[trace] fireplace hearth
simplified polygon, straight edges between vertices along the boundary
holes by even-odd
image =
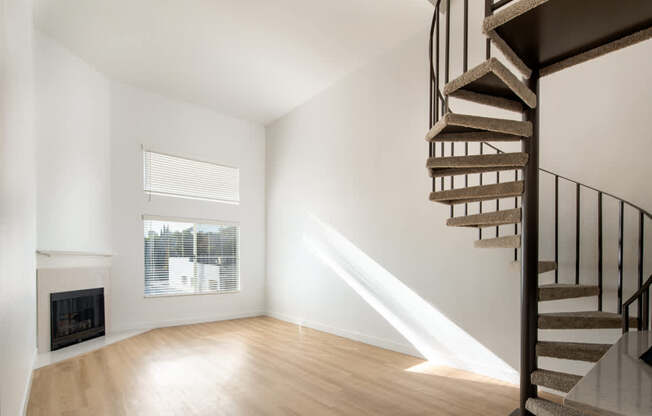
[[[51,347],[52,351],[90,339],[105,335],[104,294],[104,288],[91,289],[54,293],[50,293],[51,335]]]

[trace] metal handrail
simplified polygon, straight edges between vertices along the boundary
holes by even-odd
[[[649,295],[650,287],[652,284],[652,275],[650,275],[647,281],[642,285],[640,289],[636,292],[622,305],[623,311],[622,319],[623,333],[627,333],[629,330],[629,306],[636,301],[642,302],[642,314],[638,315],[637,326],[638,330],[649,330],[649,322],[648,318],[649,314]]]
[[[582,187],[598,192],[622,202],[627,205],[639,211],[652,220],[652,213],[631,202],[612,194],[593,187],[567,177],[548,170],[543,168],[539,168],[539,170],[549,174],[560,178],[573,183]],[[482,142],[484,146],[487,146],[495,150],[499,153],[505,153],[504,151],[491,144],[486,142]]]
[[[433,53],[433,49],[435,37],[435,27],[437,30],[436,36],[437,58],[437,63],[439,63],[439,13],[441,4],[441,0],[437,0],[433,13],[433,17],[431,23],[429,41],[429,55],[430,77],[430,121],[430,128],[434,125],[439,116],[438,106],[441,99],[442,105],[447,102],[446,101],[439,87],[439,64],[436,71],[435,67]],[[434,91],[434,100],[433,97],[433,89]]]

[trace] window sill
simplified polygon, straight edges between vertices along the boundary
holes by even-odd
[[[193,293],[171,294],[149,295],[142,296],[146,299],[166,298],[175,297],[200,296],[215,295],[220,295],[237,294],[241,292],[239,288],[238,290],[226,291],[217,291],[211,292]]]

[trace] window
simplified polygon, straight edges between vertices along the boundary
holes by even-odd
[[[143,150],[144,166],[144,191],[151,194],[234,203],[239,203],[239,169],[225,166]]]
[[[145,296],[154,296],[211,293],[239,291],[239,225],[223,223],[205,223],[172,221],[160,218],[144,217],[144,226]]]

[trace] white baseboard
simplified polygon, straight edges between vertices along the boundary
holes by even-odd
[[[112,324],[110,331],[113,332],[119,332],[137,330],[145,330],[158,328],[192,324],[227,320],[256,317],[265,315],[265,311],[261,311],[243,312],[243,313],[220,315],[209,315],[197,317],[169,320],[131,322],[126,324],[118,325]]]
[[[22,408],[20,414],[24,416],[26,415],[29,400],[31,392],[33,377],[34,369],[38,353],[37,347],[35,348],[33,353],[32,360],[31,369],[29,373],[28,379],[25,386],[22,404]]]
[[[405,354],[426,360],[427,359],[410,344],[397,342],[353,331],[338,328],[317,322],[302,319],[272,311],[267,311],[266,315],[270,317],[321,331],[385,349]],[[519,384],[519,376],[517,372],[507,370],[493,366],[487,366],[482,363],[470,363],[464,367],[454,363],[460,360],[449,359],[447,366],[486,376],[510,383],[515,384]]]
[[[307,327],[367,344],[412,356],[423,359],[426,359],[411,344],[405,343],[400,343],[390,340],[357,332],[334,327],[314,321],[309,321],[279,313],[267,310],[266,315],[270,317],[291,323]]]

